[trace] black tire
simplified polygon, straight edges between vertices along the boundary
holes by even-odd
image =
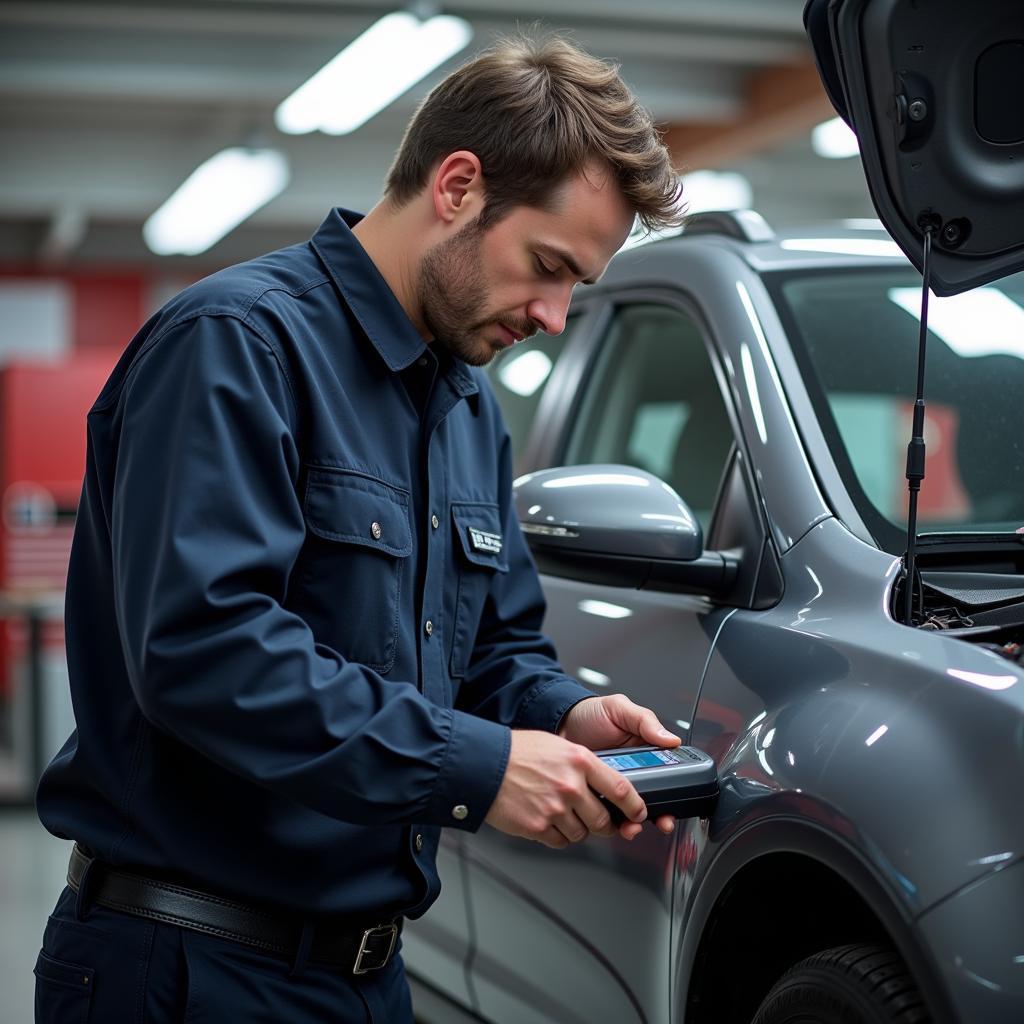
[[[877,945],[845,945],[820,952],[797,963],[776,983],[760,1006],[752,1024],[927,1024],[931,1019],[915,983],[902,960],[894,950]]]

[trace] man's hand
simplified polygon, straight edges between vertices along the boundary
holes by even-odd
[[[664,728],[652,711],[636,704],[622,694],[583,699],[566,714],[558,731],[558,735],[592,750],[611,749],[619,747],[643,744],[668,748],[680,746],[681,739]],[[620,825],[620,832],[625,838],[632,839],[642,830],[642,825],[626,821]],[[662,832],[670,835],[675,826],[675,820],[670,816],[660,816],[655,823]]]
[[[539,841],[558,850],[593,834],[612,836],[617,831],[608,811],[595,795],[595,790],[618,806],[628,819],[618,827],[618,834],[631,839],[640,831],[647,813],[643,800],[625,777],[604,763],[586,747],[543,731],[513,730],[508,765],[499,791],[486,818],[487,823],[505,833]]]

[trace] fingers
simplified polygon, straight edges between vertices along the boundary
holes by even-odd
[[[639,737],[647,744],[664,747],[673,747],[681,744],[681,738],[667,730],[661,723],[653,711],[638,705],[624,695],[618,694],[607,698],[606,709],[621,728]]]
[[[642,822],[648,816],[644,802],[628,779],[592,754],[587,762],[587,780],[591,788],[617,806],[629,821]]]
[[[553,849],[564,849],[570,845],[569,840],[557,829],[553,826],[549,826],[546,830],[532,837],[537,841]]]
[[[576,808],[576,813],[578,818],[589,833],[609,837],[615,835],[617,830],[610,814],[606,807],[595,797],[588,793]]]
[[[569,843],[579,843],[590,836],[590,830],[585,822],[574,812],[570,809],[563,815],[553,822],[553,826],[565,839]]]
[[[618,834],[625,839],[631,841],[638,837],[643,830],[643,824],[628,821],[621,823],[618,827]],[[672,816],[660,816],[652,821],[659,831],[666,835],[670,835],[675,831],[676,821]]]
[[[638,823],[628,821],[621,823],[618,827],[618,832],[621,837],[627,841],[631,841],[638,837],[643,830],[643,825]]]

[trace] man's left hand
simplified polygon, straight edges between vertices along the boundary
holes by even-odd
[[[622,693],[584,699],[571,708],[563,719],[557,735],[593,750],[611,749],[641,744],[670,748],[680,746],[681,739],[664,728],[653,711],[636,704]],[[627,839],[634,839],[642,830],[642,825],[632,822],[623,822],[619,828],[620,835]],[[655,819],[654,823],[664,834],[671,834],[675,826],[675,818],[667,815]]]

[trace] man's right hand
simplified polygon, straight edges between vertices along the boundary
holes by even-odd
[[[628,839],[635,838],[648,814],[644,802],[631,783],[621,774],[602,762],[591,750],[550,733],[539,731],[513,730],[508,765],[498,793],[485,820],[490,825],[505,833],[542,842],[549,847],[561,849],[592,834],[607,836],[618,834]],[[627,819],[616,828],[608,811],[596,797],[596,791],[622,810]]]

